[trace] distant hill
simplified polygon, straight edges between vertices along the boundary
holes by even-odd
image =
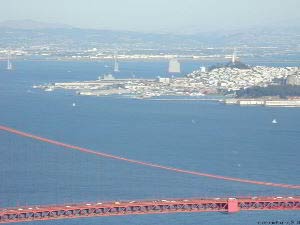
[[[239,61],[233,62],[229,61],[231,62],[229,62],[225,64],[218,64],[210,66],[208,69],[210,71],[214,69],[223,68],[239,69],[250,69],[250,66],[247,65]]]
[[[230,68],[234,69],[232,68],[241,69],[250,69],[250,66],[247,65],[239,61],[235,61],[237,62],[228,62],[225,66],[226,68]]]
[[[96,29],[85,29],[73,27],[68,25],[60,24],[38,22],[30,20],[10,20],[6,21],[0,22],[0,47],[11,46],[19,47],[21,46],[44,45],[51,45],[55,46],[87,48],[92,47],[99,47],[116,45],[121,48],[126,47],[134,47],[139,48],[142,46],[153,47],[159,45],[169,46],[172,45],[176,46],[187,41],[187,36],[183,35],[149,33],[140,32]]]
[[[39,22],[31,20],[8,20],[6,21],[0,22],[0,28],[13,29],[29,30],[48,29],[68,29],[73,27],[68,25],[63,24],[53,23],[49,23]]]
[[[233,48],[238,48],[239,54],[242,58],[251,57],[267,57],[271,55],[275,57],[279,54],[283,54],[291,59],[298,59],[300,42],[300,29],[296,28],[292,28],[281,29],[277,28],[259,29],[260,28],[229,31],[223,31],[192,33],[148,33],[127,31],[92,29],[84,29],[62,24],[37,22],[30,20],[11,20],[0,22],[0,48],[17,48],[21,47],[29,48],[33,46],[51,46],[51,48],[63,49],[66,51],[74,51],[91,48],[97,48],[105,51],[108,49],[119,49],[124,52],[129,49],[134,50],[137,54],[141,53],[158,54],[162,53],[166,54],[207,55],[217,56],[231,54]],[[233,65],[240,67],[246,67],[243,65]]]

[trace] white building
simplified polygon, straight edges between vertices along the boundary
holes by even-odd
[[[179,61],[176,59],[171,59],[169,62],[169,67],[168,72],[171,73],[180,73],[181,71],[181,67]]]
[[[158,80],[161,84],[162,83],[169,84],[170,82],[170,78],[165,78],[159,77]]]

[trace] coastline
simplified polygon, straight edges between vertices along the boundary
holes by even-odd
[[[113,58],[102,58],[96,59],[84,58],[80,59],[66,58],[36,58],[38,59],[30,58],[22,58],[16,57],[18,58],[12,58],[12,60],[16,62],[20,61],[37,62],[92,62],[108,62],[113,61]],[[261,64],[265,63],[269,64],[276,63],[288,63],[286,64],[300,63],[300,58],[299,60],[295,59],[291,60],[292,59],[286,60],[288,59],[259,59],[245,58],[246,61],[251,64]],[[206,58],[208,57],[198,58],[187,57],[183,57],[178,59],[182,62],[210,62],[214,63],[216,62],[223,63],[228,62],[223,58],[225,57],[214,57]],[[123,62],[168,62],[170,58],[139,58],[141,59],[133,58],[125,58],[127,59],[118,58],[118,61]],[[0,62],[6,62],[8,58],[0,58]]]

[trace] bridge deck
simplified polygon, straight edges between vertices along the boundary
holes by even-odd
[[[128,215],[151,214],[176,213],[183,212],[226,212],[230,213],[237,212],[241,210],[249,211],[254,210],[300,210],[300,196],[295,196],[293,197],[245,197],[231,198],[179,199],[157,200],[124,201],[116,202],[102,202],[92,203],[70,204],[60,205],[38,206],[28,206],[24,207],[0,209],[0,224],[31,221],[44,220],[66,219],[88,217],[115,216]]]

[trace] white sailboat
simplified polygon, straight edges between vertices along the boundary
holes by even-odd
[[[273,119],[272,122],[273,124],[277,124],[277,120],[275,119]]]

